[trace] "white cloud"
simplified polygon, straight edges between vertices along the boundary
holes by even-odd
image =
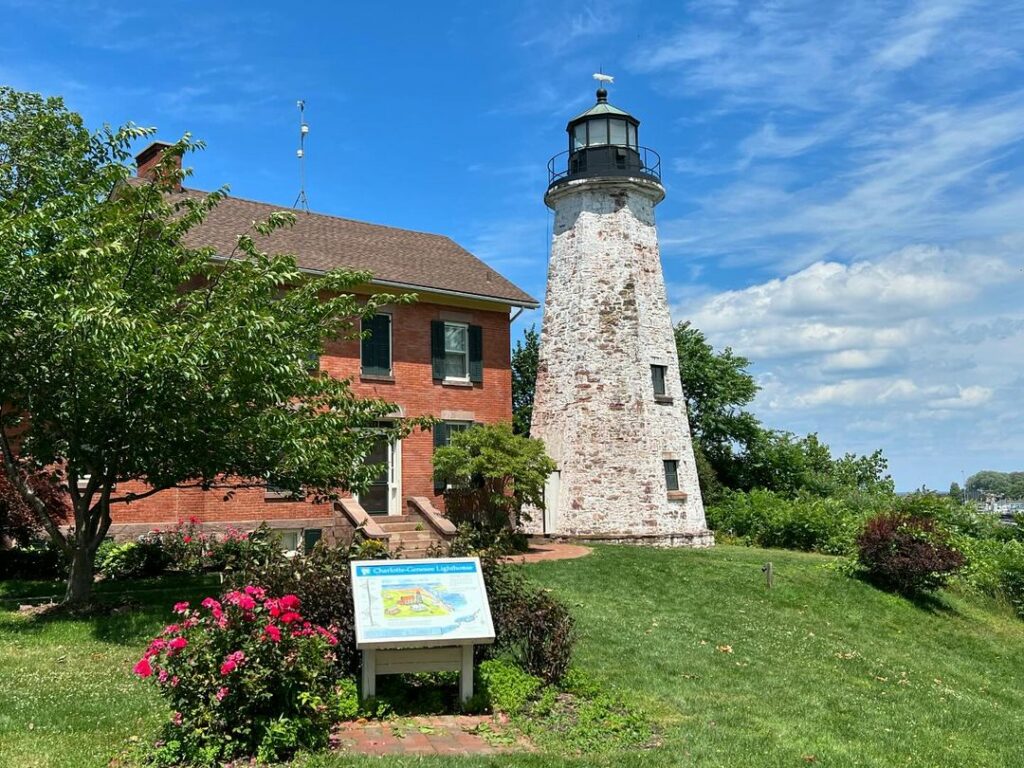
[[[904,69],[915,64],[931,52],[937,37],[945,26],[959,15],[964,9],[964,2],[943,2],[939,0],[922,0],[914,9],[898,22],[895,35],[876,56],[876,61],[883,67],[894,69]]]
[[[881,446],[907,463],[945,451],[948,462],[961,451],[988,451],[978,436],[983,431],[994,444],[1022,447],[1019,371],[1024,365],[1024,276],[1022,252],[1012,239],[954,247],[916,246],[901,249],[878,259],[847,264],[817,263],[782,278],[706,296],[677,319],[691,319],[717,347],[729,346],[753,360],[761,390],[754,407],[768,425],[798,431],[819,431],[840,450],[869,450]],[[918,453],[908,453],[908,445],[918,446]]]

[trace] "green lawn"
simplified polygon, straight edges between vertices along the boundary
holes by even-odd
[[[578,765],[699,766],[1024,766],[1024,623],[999,610],[951,595],[928,607],[917,606],[825,568],[828,558],[794,553],[727,547],[701,552],[602,547],[588,558],[530,565],[530,574],[572,604],[581,631],[576,661],[648,711],[660,726],[662,746],[651,751],[578,760]],[[166,713],[152,689],[129,676],[129,669],[151,634],[169,620],[172,600],[197,596],[203,589],[181,585],[138,595],[148,607],[99,620],[32,621],[0,610],[0,766],[103,766],[128,736],[149,734]],[[549,766],[566,764],[563,756],[540,755],[485,759],[391,760],[387,765]],[[381,760],[322,755],[304,762],[309,768],[380,764]],[[759,566],[769,559],[775,563],[776,587],[767,592]],[[0,597],[26,587],[0,584]]]

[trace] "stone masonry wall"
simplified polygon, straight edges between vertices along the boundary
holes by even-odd
[[[633,540],[666,545],[710,545],[713,537],[707,531],[686,414],[654,220],[654,207],[664,195],[661,186],[642,179],[582,179],[549,192],[546,202],[556,213],[541,337],[540,355],[531,434],[543,440],[560,469],[560,489],[551,534],[611,540]],[[666,365],[667,398],[655,398],[650,365]],[[680,493],[667,491],[663,460],[678,460]],[[542,513],[533,512],[532,532],[542,531]]]

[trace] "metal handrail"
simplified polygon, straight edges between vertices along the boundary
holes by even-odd
[[[660,155],[651,148],[642,146],[612,145],[598,145],[575,150],[567,150],[557,154],[549,160],[548,169],[549,186],[569,176],[579,174],[581,177],[599,175],[601,170],[613,171],[619,174],[631,172],[661,180],[661,162]],[[571,169],[569,160],[572,155],[591,149],[599,149],[608,147],[618,147],[637,153],[638,162],[634,164],[627,164],[623,167],[614,167],[610,166],[606,169],[598,168],[582,173]]]

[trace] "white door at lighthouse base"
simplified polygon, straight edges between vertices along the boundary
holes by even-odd
[[[558,518],[558,502],[560,490],[560,471],[556,470],[549,475],[545,483],[544,494],[543,534],[552,534],[557,532]]]

